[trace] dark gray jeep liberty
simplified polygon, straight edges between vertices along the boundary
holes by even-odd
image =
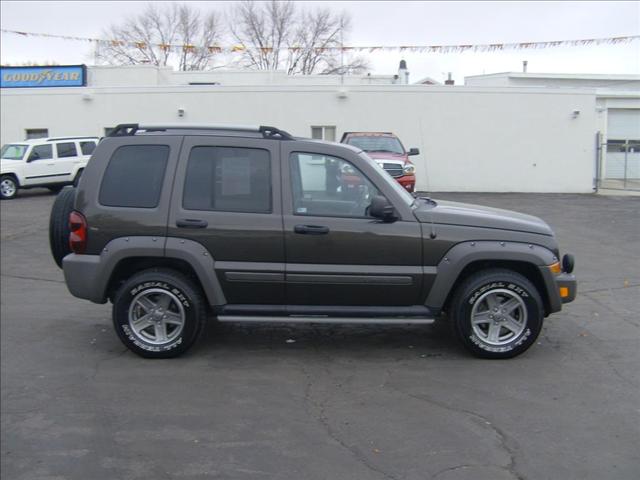
[[[538,337],[544,318],[576,298],[576,285],[571,254],[561,258],[553,231],[539,218],[513,212],[412,196],[362,151],[347,145],[295,138],[278,128],[121,124],[97,146],[77,188],[67,187],[57,197],[50,217],[50,241],[54,258],[63,269],[67,285],[72,295],[98,303],[113,302],[113,322],[118,336],[129,349],[145,357],[162,358],[180,355],[195,343],[209,315],[221,321],[276,321],[395,323],[448,321],[460,342],[473,354],[487,358],[509,358],[526,351]]]

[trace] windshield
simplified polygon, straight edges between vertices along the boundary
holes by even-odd
[[[359,148],[366,152],[389,152],[399,154],[404,154],[405,152],[400,142],[397,138],[384,136],[355,136],[349,138],[347,142],[348,144]]]
[[[27,145],[9,144],[3,146],[0,155],[1,159],[14,160],[22,160],[25,154],[28,147]]]
[[[415,199],[412,194],[406,191],[397,181],[394,180],[387,183],[406,201],[409,206],[413,205]],[[377,168],[380,168],[380,166],[364,152],[360,152],[359,156],[369,162]]]

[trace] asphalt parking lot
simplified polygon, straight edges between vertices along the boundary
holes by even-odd
[[[112,330],[109,305],[96,305],[71,297],[48,251],[48,212],[55,197],[45,190],[33,190],[1,203],[1,477],[9,479],[408,479],[640,479],[640,198],[585,195],[442,194],[437,197],[512,209],[540,216],[555,229],[562,249],[577,255],[578,300],[548,319],[537,344],[521,357],[505,361],[478,360],[465,354],[440,326],[210,325],[203,340],[183,358],[158,361],[141,359],[124,348]]]

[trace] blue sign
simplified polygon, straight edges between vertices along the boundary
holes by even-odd
[[[54,87],[79,87],[86,86],[86,65],[75,65],[73,66],[53,66],[31,67],[0,67],[0,88],[31,88]]]

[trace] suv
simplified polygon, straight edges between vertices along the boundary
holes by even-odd
[[[51,212],[50,237],[54,259],[63,266],[66,283],[72,295],[98,303],[113,302],[113,322],[118,336],[129,349],[145,357],[173,357],[187,350],[197,339],[209,314],[222,321],[429,323],[440,317],[450,322],[457,337],[468,350],[481,357],[508,358],[521,353],[534,343],[545,318],[576,297],[572,255],[561,257],[552,229],[538,218],[509,211],[413,197],[356,147],[294,137],[274,127],[238,128],[187,126],[120,125],[98,145],[78,188],[65,188],[57,197]]]
[[[45,138],[35,139],[3,145],[0,155],[0,199],[10,199],[15,197],[21,188],[47,187],[54,192],[58,192],[66,185],[77,185],[81,175],[90,157],[98,142],[98,137],[67,137],[63,138]]]
[[[414,192],[415,186],[415,167],[408,157],[420,154],[419,149],[415,148],[406,151],[399,138],[392,133],[388,132],[345,132],[342,137],[341,142],[346,144],[351,145],[364,151],[405,188],[409,192]]]

